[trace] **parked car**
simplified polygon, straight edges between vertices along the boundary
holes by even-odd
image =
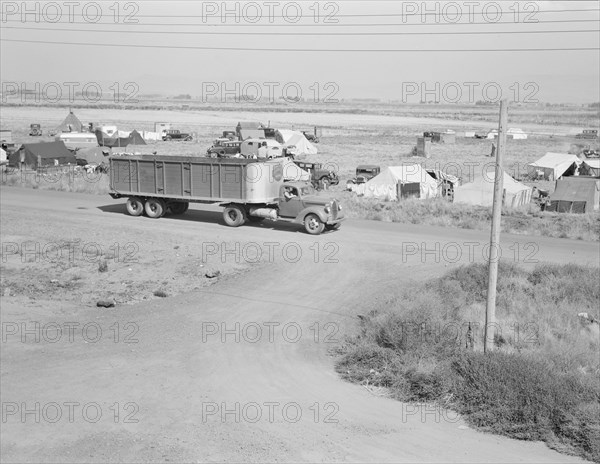
[[[167,130],[162,137],[163,141],[177,140],[190,141],[193,139],[192,135],[187,133],[184,133],[179,130]]]
[[[42,136],[42,132],[41,125],[39,124],[30,124],[30,131],[29,135],[32,136]]]
[[[594,129],[587,129],[576,135],[577,140],[578,139],[598,139],[598,130]]]
[[[376,165],[359,165],[356,169],[356,177],[347,181],[347,189],[350,190],[352,185],[365,183],[374,177],[378,175],[381,171],[380,166]]]
[[[306,171],[310,172],[312,185],[317,189],[325,189],[329,186],[339,184],[339,179],[336,173],[332,170],[324,169],[322,163],[317,163],[305,161],[293,161],[297,166]]]
[[[235,140],[231,140],[228,138],[218,138],[213,142],[213,146],[207,150],[207,155],[214,158],[217,157],[230,157],[233,155],[239,154],[241,150],[240,147],[242,142]]]

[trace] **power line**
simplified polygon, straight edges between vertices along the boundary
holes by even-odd
[[[506,24],[511,25],[563,24],[574,23],[599,23],[598,19],[574,19],[572,20],[550,20],[531,22],[522,22],[516,23],[512,21],[494,22],[462,22],[407,24],[409,23],[363,23],[351,24],[329,23],[300,24],[296,23],[261,24],[257,23],[249,24],[205,24],[183,23],[150,23],[110,22],[106,23],[96,22],[77,21],[67,22],[60,21],[52,24],[75,24],[93,26],[98,25],[129,26],[150,26],[205,27],[209,28],[222,27],[232,27],[236,28],[245,27],[257,28],[262,27],[366,27],[406,27],[443,26],[472,25],[485,25],[489,26]],[[23,21],[15,20],[7,20],[8,23],[24,23]],[[9,27],[0,25],[0,29]]]
[[[419,35],[476,35],[499,34],[549,34],[572,33],[600,33],[600,29],[587,29],[585,30],[552,30],[530,31],[468,31],[460,32],[456,31],[448,32],[347,32],[274,32],[270,33],[266,32],[219,32],[197,31],[136,31],[126,30],[117,32],[120,34],[163,34],[186,35],[231,35],[254,36],[374,36]],[[111,30],[96,30],[41,27],[14,27],[11,26],[3,28],[15,30],[42,30],[68,32],[114,33],[117,31]]]
[[[355,13],[347,14],[320,12],[315,12],[307,17],[313,18],[324,17],[338,18],[345,17],[355,17],[359,18],[368,17],[400,17],[423,16],[445,16],[450,14],[441,10],[439,12],[425,11],[426,12],[378,13]],[[127,12],[113,13],[113,15],[126,17],[129,16],[137,18],[203,18],[233,16],[237,18],[248,18],[255,19],[257,16],[247,15],[241,15],[234,11],[223,10],[217,14],[183,15],[147,15]],[[600,12],[600,9],[559,9],[557,10],[495,10],[493,11],[494,15],[522,15],[524,16],[537,14],[556,13],[595,12]],[[294,17],[293,15],[275,14],[268,14],[268,18],[287,18]],[[88,17],[80,13],[71,13],[69,17]],[[469,9],[468,14],[472,16],[482,14],[482,12],[474,12]],[[34,15],[38,12],[22,12],[21,15]],[[463,15],[462,8],[459,14]],[[309,7],[309,11],[314,11]],[[305,15],[296,15],[299,17]]]
[[[415,52],[419,53],[436,52],[535,52],[560,51],[599,51],[600,47],[580,47],[558,48],[523,48],[511,49],[507,48],[501,49],[315,49],[293,48],[267,48],[245,47],[217,47],[195,46],[158,45],[136,44],[120,44],[88,43],[57,41],[22,40],[18,39],[6,39],[0,38],[0,42],[9,42],[66,45],[111,47],[130,48],[184,49],[185,50],[214,50],[247,51],[288,52],[333,52],[337,53],[350,52],[354,53],[367,52],[373,53],[378,52]]]

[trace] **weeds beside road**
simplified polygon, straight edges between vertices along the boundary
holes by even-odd
[[[598,322],[600,303],[600,270],[572,265],[540,265],[530,272],[513,265],[501,263],[498,284],[496,351],[486,355],[482,351],[487,275],[485,264],[474,264],[458,268],[441,277],[410,288],[362,317],[360,333],[347,342],[337,368],[344,378],[357,383],[389,389],[391,395],[400,401],[437,403],[441,407],[448,407],[464,416],[468,423],[480,429],[520,439],[545,441],[551,448],[598,462],[600,458],[600,375],[598,324],[583,322],[577,314],[586,313]],[[468,323],[471,323],[473,345],[469,346]]]

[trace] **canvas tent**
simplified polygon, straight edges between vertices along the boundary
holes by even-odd
[[[110,135],[99,129],[95,131],[99,146],[114,148],[112,147],[126,147],[129,145],[146,145],[146,143],[138,131],[134,130],[130,132],[116,130]]]
[[[311,174],[298,166],[292,161],[287,157],[283,159],[282,163],[283,171],[283,177],[284,181],[304,181],[309,182],[311,178]]]
[[[81,132],[83,129],[83,125],[80,120],[76,117],[71,110],[65,119],[57,128],[57,132]]]
[[[318,151],[306,138],[300,131],[282,130],[275,130],[275,139],[285,147],[289,146],[294,148],[287,149],[287,152],[295,156],[302,155],[316,155]]]
[[[473,182],[456,187],[454,193],[454,202],[459,203],[483,206],[492,206],[493,202],[495,173],[491,172]],[[504,171],[503,184],[503,205],[513,207],[525,205],[531,202],[532,194],[532,188],[515,180]]]
[[[355,193],[366,198],[374,198],[391,201],[396,201],[402,198],[413,197],[423,199],[435,197],[439,196],[438,183],[418,164],[389,167],[383,171],[378,175],[364,184],[353,185],[352,188]]]
[[[600,210],[600,179],[592,177],[580,176],[574,176],[557,180],[555,190],[550,197],[550,203],[546,210],[550,211],[572,213],[588,213]]]
[[[23,165],[31,169],[39,169],[40,167],[55,166],[71,164],[76,165],[76,160],[75,155],[66,148],[65,144],[61,141],[29,144],[24,144],[21,148],[10,155],[10,165],[19,167]]]
[[[534,162],[527,165],[528,175],[533,178],[538,178],[542,177],[546,180],[556,180],[563,176],[574,175],[578,167],[581,163],[581,160],[575,155],[570,154],[554,153],[549,152],[541,158]]]
[[[582,162],[581,169],[581,175],[597,177],[600,177],[600,159],[587,159]]]
[[[77,159],[81,159],[85,160],[89,164],[100,164],[104,162],[108,162],[108,157],[110,154],[110,149],[103,147],[93,147],[79,150],[76,154]]]
[[[266,138],[264,127],[262,123],[252,122],[239,122],[236,128],[236,132],[238,136],[239,140],[243,141],[249,138]]]

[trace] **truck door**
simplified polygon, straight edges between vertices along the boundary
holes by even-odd
[[[288,186],[283,185],[280,190],[279,213],[281,217],[291,218],[295,218],[300,212],[304,207],[302,200],[296,187]],[[285,195],[286,189],[291,190],[294,196],[290,198]]]

